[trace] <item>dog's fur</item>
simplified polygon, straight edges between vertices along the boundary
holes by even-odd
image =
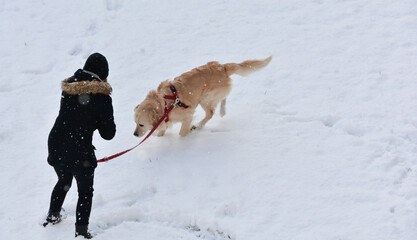
[[[163,121],[157,129],[159,136],[163,136],[167,128],[175,122],[181,122],[182,124],[179,135],[183,136],[187,135],[193,129],[201,129],[213,115],[216,107],[221,101],[220,114],[223,118],[226,112],[225,110],[226,98],[231,90],[232,84],[231,75],[234,74],[245,76],[268,65],[272,58],[272,56],[262,60],[248,60],[241,63],[234,63],[220,64],[217,62],[210,62],[205,65],[196,68],[177,77],[171,82],[167,80],[161,83],[156,90],[149,92],[144,101],[134,108],[135,120],[137,126],[133,134],[139,137],[144,135],[148,131],[152,129],[163,116],[165,105],[169,106],[174,103],[174,100],[164,99],[164,95],[174,95],[170,89],[170,83],[175,86],[180,101],[187,105],[188,108],[177,106],[170,112],[168,122]],[[202,107],[206,114],[205,118],[196,126],[191,126],[194,112],[198,105]]]

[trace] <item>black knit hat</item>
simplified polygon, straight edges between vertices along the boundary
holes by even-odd
[[[94,53],[89,56],[83,68],[83,70],[89,71],[96,74],[103,80],[107,78],[109,73],[109,69],[107,60],[106,59],[102,54],[98,53]]]

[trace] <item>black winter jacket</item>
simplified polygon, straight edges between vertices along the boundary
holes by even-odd
[[[53,166],[75,169],[94,168],[97,166],[97,161],[92,143],[93,133],[97,128],[102,138],[109,140],[115,136],[116,128],[114,121],[113,113],[112,100],[110,96],[112,89],[108,83],[100,80],[88,73],[80,69],[71,77],[62,81],[62,94],[59,114],[49,135],[48,142],[48,163]]]

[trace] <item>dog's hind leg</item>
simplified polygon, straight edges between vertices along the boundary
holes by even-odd
[[[196,130],[202,129],[207,122],[213,117],[215,109],[215,106],[218,104],[207,103],[209,104],[203,104],[201,105],[204,110],[206,114],[205,118],[199,122],[198,126],[193,126],[192,130],[193,129],[198,129]]]
[[[226,98],[221,101],[220,112],[220,116],[223,117],[226,113]]]

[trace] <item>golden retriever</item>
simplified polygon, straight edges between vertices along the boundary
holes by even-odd
[[[201,129],[213,116],[216,107],[221,101],[220,114],[223,117],[226,113],[225,107],[226,103],[226,98],[231,90],[232,84],[231,75],[234,74],[245,76],[268,65],[272,58],[271,56],[261,60],[248,60],[241,63],[234,63],[220,64],[217,62],[209,62],[205,65],[196,68],[177,77],[172,81],[167,80],[161,83],[156,90],[150,91],[143,102],[136,106],[134,110],[135,114],[134,118],[137,126],[134,132],[135,136],[140,137],[153,128],[164,115],[165,107],[174,104],[176,105],[169,114],[169,120],[162,122],[156,130],[158,131],[158,136],[163,136],[168,127],[177,121],[182,123],[179,134],[184,137],[194,129]],[[204,119],[200,121],[197,126],[191,126],[194,112],[198,105],[202,107],[206,114]],[[163,98],[166,96],[171,96],[174,94],[172,90],[171,85],[175,87],[179,101],[188,107],[182,107],[175,103],[175,100]]]

